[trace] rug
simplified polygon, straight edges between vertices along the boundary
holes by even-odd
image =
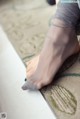
[[[54,113],[55,111],[55,113],[58,118],[59,119],[80,119],[79,115],[80,113],[80,53],[76,54],[72,56],[67,59],[59,70],[59,71],[56,75],[52,83],[48,86],[44,87],[41,91],[45,99],[51,108]]]
[[[55,11],[55,7],[51,7],[47,4],[45,0],[39,0],[41,1],[35,0],[10,0],[12,1],[7,0],[7,2],[5,2],[2,0],[4,2],[1,2],[0,7],[0,25],[1,23],[3,27],[9,38],[11,42],[15,48],[17,52],[23,61],[24,62],[25,62],[35,55],[39,53],[42,47],[43,43],[45,39],[45,36],[47,32],[49,25],[49,20],[54,13]]]
[[[49,26],[49,21],[55,12],[56,6],[52,7],[51,7],[47,4],[45,0],[1,0],[0,3],[0,23],[5,31],[9,39],[22,60],[24,64],[33,57],[39,53],[43,45],[44,40]],[[49,105],[52,111],[55,112],[56,115],[58,119],[80,119],[80,115],[79,117],[80,111],[80,97],[79,93],[80,87],[80,55],[79,53],[77,54],[72,56],[66,60],[66,61],[60,69],[58,73],[56,75],[54,80],[52,84],[42,89],[41,92],[43,96]]]

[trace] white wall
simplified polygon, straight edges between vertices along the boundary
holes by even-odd
[[[55,119],[55,117],[51,111],[47,104],[42,96],[39,91],[33,92],[27,91],[23,91],[21,88],[22,84],[23,85],[25,77],[26,77],[25,68],[19,57],[14,50],[7,37],[1,28],[0,29],[0,104],[1,108],[0,112],[7,112],[8,119]]]

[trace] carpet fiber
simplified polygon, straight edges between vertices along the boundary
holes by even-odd
[[[38,0],[34,0],[34,3],[33,0],[12,0],[12,2],[7,1],[6,4],[4,1],[0,6],[0,23],[1,23],[9,38],[11,42],[20,56],[23,60],[24,62],[28,60],[31,57],[37,54],[41,49],[45,36],[46,33],[48,29],[48,24],[49,20],[53,14],[55,10],[55,7],[51,7],[44,1],[46,0],[40,0],[40,3]]]

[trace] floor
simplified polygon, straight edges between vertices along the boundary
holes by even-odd
[[[25,62],[31,58],[35,55],[39,53],[43,44],[47,30],[48,30],[50,20],[55,11],[55,8],[57,7],[51,7],[47,4],[45,0],[39,0],[41,1],[35,0],[14,0],[8,1],[10,0],[3,0],[7,2],[2,2],[2,4],[0,4],[0,22],[4,28],[4,29],[8,35],[8,36],[10,40],[14,46],[16,50],[19,54],[23,61],[24,62]]]
[[[11,0],[2,0],[2,2],[0,4],[0,22],[8,36],[10,40],[20,57],[24,63],[29,60],[33,57],[39,53],[42,47],[44,40],[46,34],[49,26],[51,17],[52,17],[55,12],[56,8],[56,6],[52,7],[48,5],[45,1],[46,0],[39,0],[41,1],[35,0]],[[49,86],[41,90],[42,93],[48,103],[53,111],[54,109],[56,116],[57,114],[58,119],[80,119],[80,92],[79,94],[80,86],[80,54],[77,54],[71,57],[67,60],[59,71],[55,78],[56,80]]]

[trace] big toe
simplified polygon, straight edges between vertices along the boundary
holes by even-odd
[[[32,82],[28,81],[26,81],[26,82],[22,87],[23,90],[29,90],[27,89],[32,90],[37,90],[36,84],[35,86]]]

